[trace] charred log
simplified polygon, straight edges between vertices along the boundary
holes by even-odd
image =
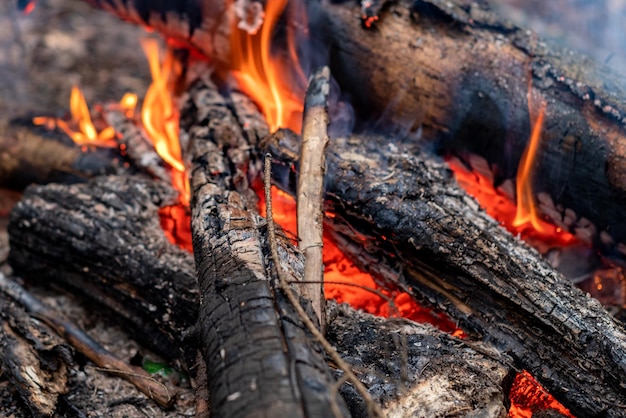
[[[136,177],[100,177],[88,183],[68,186],[55,184],[28,187],[12,213],[9,228],[11,250],[9,260],[16,273],[26,279],[47,284],[59,284],[102,304],[117,314],[121,324],[158,353],[169,359],[194,359],[196,350],[189,344],[180,344],[197,319],[198,293],[192,256],[167,240],[159,224],[158,210],[160,206],[175,200],[175,193],[167,187]]]
[[[453,152],[467,159],[469,153],[479,154],[488,160],[498,182],[515,177],[519,160],[530,135],[531,125],[542,101],[548,104],[536,177],[542,181],[533,190],[549,194],[562,217],[565,209],[573,210],[577,219],[571,230],[591,221],[599,232],[605,230],[613,238],[604,240],[610,249],[626,252],[626,246],[614,244],[626,242],[626,148],[626,84],[623,78],[575,53],[554,48],[538,39],[532,33],[510,25],[476,3],[468,5],[459,1],[405,0],[384,3],[370,30],[355,17],[362,14],[358,2],[336,2],[325,0],[318,24],[325,29],[311,32],[327,37],[324,42],[331,45],[331,69],[365,120],[386,120],[388,129],[395,124],[410,132],[421,130],[424,138],[437,141],[443,152]],[[592,239],[598,241],[597,232]]]
[[[124,170],[119,160],[115,158],[115,152],[105,149],[84,150],[69,140],[61,141],[61,134],[48,131],[42,128],[20,123],[0,123],[0,186],[20,190],[33,183],[66,182],[74,182],[84,181],[97,175],[118,173]]]
[[[490,417],[506,417],[506,405],[505,391],[511,370],[508,358],[500,356],[497,351],[485,344],[464,342],[430,326],[401,319],[386,319],[355,311],[346,305],[328,303],[328,338],[346,361],[350,363],[359,380],[368,383],[370,393],[384,408],[385,416],[405,417],[412,416],[445,417],[464,416],[469,413]],[[365,408],[353,387],[343,384],[341,391],[354,417],[364,416]]]
[[[474,201],[458,188],[445,165],[418,151],[387,144],[387,139],[369,136],[333,142],[328,150],[327,207],[335,216],[327,220],[338,241],[351,243],[346,248],[364,267],[411,292],[415,297],[445,310],[473,335],[483,338],[502,353],[512,357],[518,367],[528,370],[564,405],[582,416],[623,416],[626,402],[626,333],[595,299],[590,298],[559,274],[533,250],[513,237],[482,211]],[[369,265],[371,258],[380,261],[375,265]]]
[[[279,289],[277,278],[273,277],[263,219],[257,213],[255,195],[248,185],[246,175],[250,157],[250,149],[232,111],[209,80],[197,80],[190,90],[190,96],[183,113],[190,115],[184,128],[189,135],[193,165],[191,174],[192,204],[192,231],[202,299],[199,324],[211,395],[212,412],[220,416],[282,415],[289,416],[334,416],[334,409],[346,414],[343,402],[336,391],[322,352],[313,341],[293,308]],[[283,246],[282,262],[294,278],[302,277],[302,258],[291,247]]]

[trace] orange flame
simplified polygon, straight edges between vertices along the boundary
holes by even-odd
[[[522,156],[518,169],[516,182],[517,202],[517,208],[516,215],[512,224],[515,228],[520,228],[529,223],[537,232],[548,234],[554,228],[545,222],[538,216],[532,190],[533,168],[538,152],[546,105],[542,102],[538,117],[533,127],[529,142]]]
[[[273,33],[276,25],[287,5],[288,0],[273,0],[266,3],[264,14],[261,18],[265,19],[259,31],[245,30],[237,26],[233,25],[231,33],[232,67],[233,74],[242,89],[258,104],[267,120],[270,130],[274,131],[281,127],[288,128],[300,132],[304,92],[302,80],[303,76],[295,51],[293,30],[287,30],[289,58],[285,59],[273,54],[271,50]],[[304,15],[291,13],[288,17],[297,20],[300,26],[305,19]]]
[[[188,206],[190,197],[190,190],[183,160],[179,138],[179,114],[172,95],[171,80],[177,73],[176,62],[170,50],[161,64],[159,57],[159,45],[154,39],[142,40],[142,46],[148,59],[153,81],[145,95],[141,113],[143,125],[157,152],[172,168],[172,176],[173,184],[180,194],[180,200],[183,205]]]
[[[62,119],[43,117],[34,117],[32,122],[36,125],[45,125],[49,127],[57,127],[65,132],[77,145],[93,145],[111,147],[115,146],[115,132],[112,127],[108,127],[98,132],[92,121],[90,111],[82,92],[78,87],[74,86],[72,89],[70,99],[70,112],[72,117],[70,123]],[[77,128],[74,131],[73,127]]]

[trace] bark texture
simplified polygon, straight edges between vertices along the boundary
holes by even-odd
[[[360,380],[367,383],[371,394],[382,406],[386,417],[424,416],[429,417],[456,417],[467,416],[506,417],[506,387],[512,370],[507,356],[501,357],[497,351],[485,344],[464,342],[430,326],[402,319],[385,319],[354,310],[348,306],[328,302],[328,338],[346,361],[350,363]],[[353,417],[364,416],[365,408],[352,386],[343,384],[341,392],[349,406]]]
[[[158,208],[175,200],[175,192],[166,186],[137,177],[99,177],[88,183],[69,186],[56,184],[28,187],[12,213],[9,228],[11,250],[9,261],[17,274],[29,280],[50,284],[60,284],[108,307],[120,318],[120,323],[158,353],[170,359],[195,358],[195,351],[190,344],[182,344],[185,334],[197,319],[198,293],[192,256],[169,242],[159,225]]]
[[[316,12],[318,29],[313,34],[324,38],[321,42],[331,45],[330,59],[331,71],[366,121],[376,120],[389,131],[394,126],[436,142],[444,152],[454,152],[466,158],[469,153],[480,154],[488,160],[498,182],[515,176],[519,159],[530,136],[531,126],[542,101],[548,104],[536,173],[535,193],[545,192],[552,197],[562,217],[565,209],[573,210],[578,221],[569,227],[572,231],[590,220],[597,228],[594,240],[598,239],[597,233],[605,229],[614,240],[609,249],[625,252],[626,230],[626,80],[574,52],[556,49],[541,41],[533,34],[503,21],[479,4],[463,5],[460,1],[406,0],[378,2],[378,18],[369,29],[356,18],[362,12],[357,2],[338,2],[323,0],[323,10]]]
[[[8,379],[34,416],[52,416],[56,409],[58,397],[66,393],[68,388],[67,375],[69,368],[73,363],[73,354],[71,349],[43,323],[36,319],[32,318],[21,308],[7,298],[4,294],[0,294],[0,367],[2,372]]]
[[[327,220],[338,241],[351,242],[347,249],[366,268],[409,291],[418,298],[444,309],[473,335],[481,336],[504,354],[512,357],[518,367],[528,370],[564,405],[582,416],[626,416],[626,332],[602,307],[598,301],[586,295],[553,269],[537,252],[513,237],[482,211],[474,200],[458,187],[445,165],[416,150],[388,144],[388,139],[372,136],[338,141],[328,149],[327,209],[336,216]],[[375,265],[368,265],[369,257],[380,261]]]
[[[250,149],[231,109],[209,80],[197,80],[190,90],[190,96],[183,111],[189,124],[183,127],[189,136],[191,147],[192,231],[202,299],[199,324],[211,395],[212,411],[219,416],[333,416],[332,404],[339,405],[339,410],[347,413],[337,392],[333,390],[333,381],[321,351],[313,341],[284,295],[280,292],[269,261],[264,222],[257,212],[255,195],[248,185],[245,173],[249,163]],[[302,258],[292,250],[282,247],[285,265],[296,280],[302,275]]]

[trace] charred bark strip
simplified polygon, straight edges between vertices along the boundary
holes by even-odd
[[[493,165],[497,179],[514,178],[518,163],[531,129],[527,94],[532,76],[532,113],[537,112],[542,99],[548,104],[536,177],[542,182],[535,185],[535,191],[548,193],[557,205],[571,209],[581,218],[591,220],[599,230],[607,230],[616,242],[626,242],[626,82],[618,76],[577,54],[552,48],[527,31],[511,26],[477,4],[463,5],[458,1],[422,0],[386,1],[372,29],[366,29],[357,18],[362,13],[357,1],[339,2],[323,0],[322,22],[314,22],[324,28],[312,31],[331,45],[331,72],[348,92],[366,120],[381,118],[412,131],[422,128],[425,139],[439,139],[443,149],[465,156],[469,152],[481,155]],[[626,246],[615,246],[622,249],[626,254]]]
[[[192,232],[202,300],[199,323],[211,394],[212,412],[218,416],[285,416],[294,417],[333,416],[331,404],[344,404],[333,388],[332,378],[318,346],[314,343],[293,309],[279,289],[276,278],[270,276],[271,267],[263,222],[256,210],[256,197],[248,186],[246,176],[250,150],[232,112],[209,80],[198,80],[190,87],[190,97],[182,113],[194,116],[185,118],[189,124],[183,127],[190,139],[192,160],[191,184],[192,194]],[[288,245],[281,247],[284,264],[294,279],[302,275],[302,260]]]
[[[468,331],[485,339],[502,353],[512,357],[518,367],[528,370],[564,405],[581,416],[623,417],[626,412],[626,333],[596,300],[587,296],[554,270],[534,251],[505,231],[456,185],[445,165],[417,151],[387,145],[388,139],[369,136],[337,141],[328,150],[327,207],[335,216],[328,219],[329,225],[341,240],[352,242],[386,266],[387,274],[396,271],[396,282],[420,298],[444,309]]]
[[[198,294],[192,256],[167,240],[159,224],[158,207],[176,199],[173,190],[149,180],[133,177],[102,177],[85,184],[67,186],[54,184],[29,187],[12,213],[9,228],[11,250],[9,260],[16,273],[27,279],[50,284],[60,284],[106,306],[121,318],[121,324],[158,353],[169,359],[194,359],[196,350],[188,344],[181,344],[187,331],[197,320]]]
[[[500,356],[494,349],[480,343],[469,344],[427,325],[401,319],[385,319],[354,310],[345,304],[340,305],[328,302],[328,337],[342,357],[349,363],[361,381],[368,382],[371,394],[383,407],[385,415],[389,417],[446,417],[467,416],[506,417],[504,389],[511,369],[507,363],[510,359]],[[365,416],[365,407],[352,386],[342,385],[341,392],[354,417]]]
[[[24,310],[11,301],[5,295],[0,294],[0,367],[4,376],[6,376],[34,416],[52,416],[56,408],[59,395],[65,394],[68,388],[67,379],[68,368],[73,362],[72,350],[44,324],[28,315]]]
[[[115,152],[107,149],[83,150],[68,139],[65,143],[60,140],[59,135],[39,127],[23,125],[19,123],[0,123],[0,186],[20,190],[32,183],[67,182],[73,182],[84,181],[96,175],[119,173],[123,170],[122,166],[115,157]]]

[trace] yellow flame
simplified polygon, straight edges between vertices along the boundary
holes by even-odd
[[[231,42],[233,73],[242,88],[261,108],[272,132],[281,127],[289,128],[297,132],[300,130],[304,91],[293,78],[302,75],[295,51],[293,37],[295,36],[292,29],[288,30],[288,46],[290,59],[283,60],[271,54],[272,36],[277,22],[287,5],[287,0],[273,0],[266,3],[266,7],[264,15],[265,19],[259,31],[252,34],[241,29],[234,25],[232,29]]]
[[[173,98],[170,83],[171,78],[176,75],[175,60],[170,50],[161,64],[159,57],[159,47],[157,42],[152,39],[142,40],[142,46],[148,59],[153,81],[145,95],[141,113],[142,123],[157,152],[173,169],[172,174],[174,185],[181,195],[181,201],[187,206],[190,196],[189,185],[182,156],[179,138],[179,114]]]
[[[57,127],[65,132],[77,145],[93,145],[111,147],[116,145],[114,140],[115,136],[115,132],[112,127],[108,127],[98,132],[94,126],[88,106],[82,92],[78,87],[74,86],[71,91],[70,102],[71,121],[69,123],[62,119],[43,117],[37,117],[33,118],[33,124],[38,125],[45,125],[49,127]]]
[[[533,168],[535,162],[540,141],[544,118],[546,105],[542,102],[538,116],[533,128],[529,142],[523,154],[518,169],[516,181],[517,205],[517,209],[515,218],[512,223],[514,227],[519,227],[525,224],[529,223],[538,231],[547,233],[550,229],[550,225],[541,220],[537,212],[532,190]]]

